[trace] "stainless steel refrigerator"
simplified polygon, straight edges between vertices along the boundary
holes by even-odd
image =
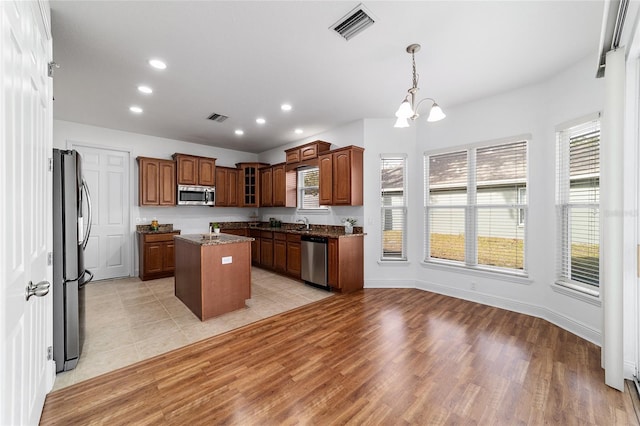
[[[80,154],[74,150],[64,150],[54,149],[53,156],[53,321],[53,356],[56,363],[56,372],[66,371],[75,368],[79,360],[83,342],[84,324],[84,292],[81,288],[93,278],[92,273],[84,268],[84,254],[91,228],[91,202],[88,188],[82,174],[82,163]]]

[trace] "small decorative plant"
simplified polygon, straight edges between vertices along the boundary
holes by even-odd
[[[212,229],[215,234],[219,234],[220,232],[220,227],[219,223],[215,222],[211,224]]]
[[[357,219],[348,217],[342,220],[345,225],[348,223],[352,226],[353,226],[357,223]]]

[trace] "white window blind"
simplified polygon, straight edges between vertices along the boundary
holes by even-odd
[[[406,260],[407,209],[406,192],[406,155],[381,155],[380,169],[381,173],[381,221],[382,227],[381,260]]]
[[[319,205],[319,170],[316,166],[312,168],[302,169],[298,171],[298,209],[326,209],[326,207]]]
[[[527,201],[527,141],[518,141],[487,146],[475,147],[462,151],[425,156],[425,230],[425,261],[443,261],[471,267],[521,274],[526,274],[525,255],[525,244]]]
[[[558,245],[558,280],[562,283],[568,283],[592,289],[599,287],[600,279],[600,227],[599,204],[600,152],[600,120],[592,120],[557,132],[557,183]]]

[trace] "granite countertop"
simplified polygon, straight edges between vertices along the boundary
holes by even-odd
[[[156,230],[152,230],[150,225],[136,225],[136,232],[142,234],[157,234],[172,233],[176,232],[180,233],[180,230],[173,229],[173,224],[159,224],[158,229]]]
[[[174,238],[183,240],[189,243],[203,246],[206,245],[220,245],[254,241],[254,238],[221,233],[219,234],[199,234],[188,234],[175,236]]]
[[[243,229],[275,232],[302,235],[308,235],[321,237],[340,238],[362,237],[367,235],[364,231],[363,227],[357,226],[353,226],[353,234],[344,234],[344,225],[326,225],[312,224],[310,230],[305,230],[303,225],[299,223],[293,223],[283,222],[280,227],[270,227],[268,222],[258,222],[255,227],[256,222],[243,222],[218,222],[221,228],[222,234],[227,230],[236,230]]]
[[[355,232],[351,234],[345,234],[343,229],[312,229],[308,230],[300,229],[289,229],[280,227],[259,227],[255,228],[249,228],[263,231],[267,231],[303,235],[307,235],[321,237],[340,238],[361,237],[367,234],[360,232]],[[220,232],[224,232],[223,228]]]

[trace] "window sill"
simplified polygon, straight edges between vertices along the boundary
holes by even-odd
[[[407,260],[378,260],[377,263],[382,266],[405,266],[410,264],[411,262]]]
[[[422,261],[421,264],[423,267],[467,274],[482,277],[490,278],[517,284],[530,285],[533,281],[527,275],[512,273],[497,271],[491,271],[484,269],[473,267],[430,261]]]
[[[554,291],[561,294],[586,302],[598,307],[601,307],[601,302],[598,291],[585,288],[579,285],[574,284],[561,281],[555,281],[551,286]]]

